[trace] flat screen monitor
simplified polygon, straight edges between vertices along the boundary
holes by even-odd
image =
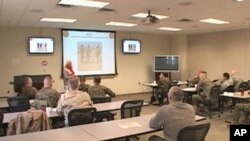
[[[179,56],[177,55],[158,55],[154,57],[154,72],[178,72],[179,70]]]
[[[126,39],[122,41],[122,49],[123,53],[133,54],[137,54],[141,52],[141,42],[138,40],[137,40]]]
[[[63,52],[62,59],[62,63],[63,61],[62,67],[69,59],[72,63],[73,71],[76,73],[74,74],[79,76],[83,75],[87,76],[102,75],[117,75],[116,68],[116,62],[115,39],[115,31],[100,31],[82,30],[62,29]]]
[[[54,53],[54,39],[50,37],[29,37],[29,53],[32,54],[50,54]]]

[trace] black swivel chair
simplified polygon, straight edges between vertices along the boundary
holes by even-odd
[[[220,96],[218,95],[222,94],[220,92],[220,85],[215,85],[211,87],[210,94],[209,93],[210,98],[208,100],[204,100],[204,102],[205,108],[206,106],[209,113],[210,118],[212,118],[213,113],[212,113],[214,109],[218,109],[220,110],[219,100]],[[220,117],[220,115],[217,116]]]
[[[3,121],[4,115],[1,111],[0,113],[0,137],[5,135],[5,132],[3,126]]]
[[[30,108],[29,99],[28,97],[22,96],[16,96],[12,97],[8,97],[7,101],[9,106],[9,111],[12,112],[19,112],[28,110]]]
[[[104,111],[106,112],[97,112],[94,114],[95,120],[95,122],[99,122],[104,121],[105,118],[107,121],[114,120],[115,113],[114,115],[114,113],[108,112]],[[111,100],[111,97],[100,97],[96,98],[91,98],[94,104],[103,103],[111,102],[112,98]]]
[[[243,90],[244,91],[248,90],[248,82],[241,82],[239,86],[238,91]]]
[[[141,109],[143,105],[143,100],[132,100],[128,101],[125,101],[121,106],[121,117],[122,119],[134,117],[140,116]]]
[[[182,128],[178,134],[177,139],[177,141],[205,141],[205,138],[208,132],[210,127],[210,123],[206,123],[202,124],[197,124],[190,126],[184,127],[183,130]]]
[[[94,122],[94,118],[93,114],[96,112],[96,108],[92,107],[88,107],[90,108],[73,109],[70,110],[68,114],[68,125],[70,126],[74,126],[79,125],[92,123]]]

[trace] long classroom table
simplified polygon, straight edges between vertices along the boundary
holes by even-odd
[[[94,106],[97,110],[97,112],[109,111],[113,111],[120,110],[121,108],[122,103],[123,103],[128,100],[124,100],[122,101],[117,101],[105,103],[93,104],[93,108]],[[19,113],[23,113],[21,112],[16,112],[12,113],[5,113],[4,116],[3,123],[9,123],[12,119],[16,118]],[[57,113],[55,108],[51,111],[47,112],[47,116],[50,118],[57,117],[59,117],[58,113]],[[145,102],[144,101],[143,106],[148,106],[149,104]]]
[[[101,141],[108,140],[117,139],[132,136],[145,134],[162,130],[163,129],[154,129],[149,127],[149,123],[150,119],[156,114],[148,114],[150,115],[145,115],[137,117],[130,118],[117,120],[110,121],[97,123],[91,124],[81,125],[77,127],[79,127],[92,136]],[[196,121],[198,121],[206,119],[205,117],[197,116],[195,116]]]

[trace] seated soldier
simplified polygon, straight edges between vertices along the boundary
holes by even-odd
[[[37,91],[37,89],[31,85],[33,85],[33,83],[31,77],[26,77],[24,81],[24,86],[22,88],[22,92],[18,95],[21,96],[26,96],[30,99],[34,99],[36,95]]]
[[[99,98],[106,97],[106,94],[110,95],[108,96],[114,97],[115,95],[115,93],[110,89],[105,86],[101,85],[100,86],[101,80],[102,79],[98,76],[97,76],[95,77],[94,78],[94,85],[89,88],[88,90],[88,94],[89,94],[91,98]]]
[[[53,84],[53,80],[51,76],[46,76],[43,81],[44,87],[37,92],[36,99],[33,105],[34,105],[34,107],[39,109],[41,105],[42,106],[45,106],[41,104],[43,103],[38,102],[40,101],[44,101],[48,104],[45,105],[51,107],[55,108],[57,105],[57,103],[60,97],[60,95],[56,90],[52,88]]]
[[[249,118],[250,114],[250,103],[239,103],[235,105],[233,120],[233,124],[239,124],[240,114],[242,112],[244,116],[243,117],[242,121],[240,122],[243,124],[250,124]]]
[[[169,88],[170,83],[168,77],[167,78],[167,73],[161,73],[159,76],[158,87],[156,91],[157,97],[160,105],[161,104],[162,104],[164,100],[164,99],[167,95]]]
[[[81,76],[80,78],[80,82],[79,89],[80,91],[87,92],[90,86],[90,85],[85,83],[86,81],[86,80],[85,76]]]
[[[68,117],[68,113],[72,108],[79,107],[90,107],[92,106],[92,102],[90,96],[85,92],[79,91],[79,81],[78,77],[72,76],[74,77],[70,77],[68,80],[69,91],[68,91],[64,94],[61,95],[56,108],[58,113],[62,115],[64,115],[65,119],[65,125],[69,124],[68,123],[68,120],[67,115]]]

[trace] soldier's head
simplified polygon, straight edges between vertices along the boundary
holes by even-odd
[[[168,74],[166,73],[161,73],[159,76],[160,80],[161,79],[168,77]]]
[[[94,84],[99,85],[101,82],[101,77],[99,76],[95,76],[94,78],[94,82],[93,80]]]
[[[24,85],[27,86],[32,86],[33,84],[31,77],[26,77],[24,81]]]
[[[205,71],[200,71],[199,76],[200,80],[201,79],[207,78],[207,72]]]
[[[80,76],[80,83],[84,83],[83,84],[87,81],[86,80],[85,76]]]
[[[79,78],[75,76],[71,77],[68,79],[68,82],[69,90],[78,90],[79,86]]]
[[[229,73],[223,73],[223,80],[227,80],[231,78],[230,77]]]
[[[176,86],[172,86],[174,87],[171,87],[168,93],[168,98],[170,103],[175,102],[181,102],[183,100],[184,94],[185,93],[181,90],[182,89]]]
[[[44,79],[43,83],[45,88],[52,88],[53,84],[53,78],[50,76],[45,76]]]
[[[233,69],[234,70],[231,70],[230,74],[232,75],[230,76],[235,76],[237,72],[237,71]]]

